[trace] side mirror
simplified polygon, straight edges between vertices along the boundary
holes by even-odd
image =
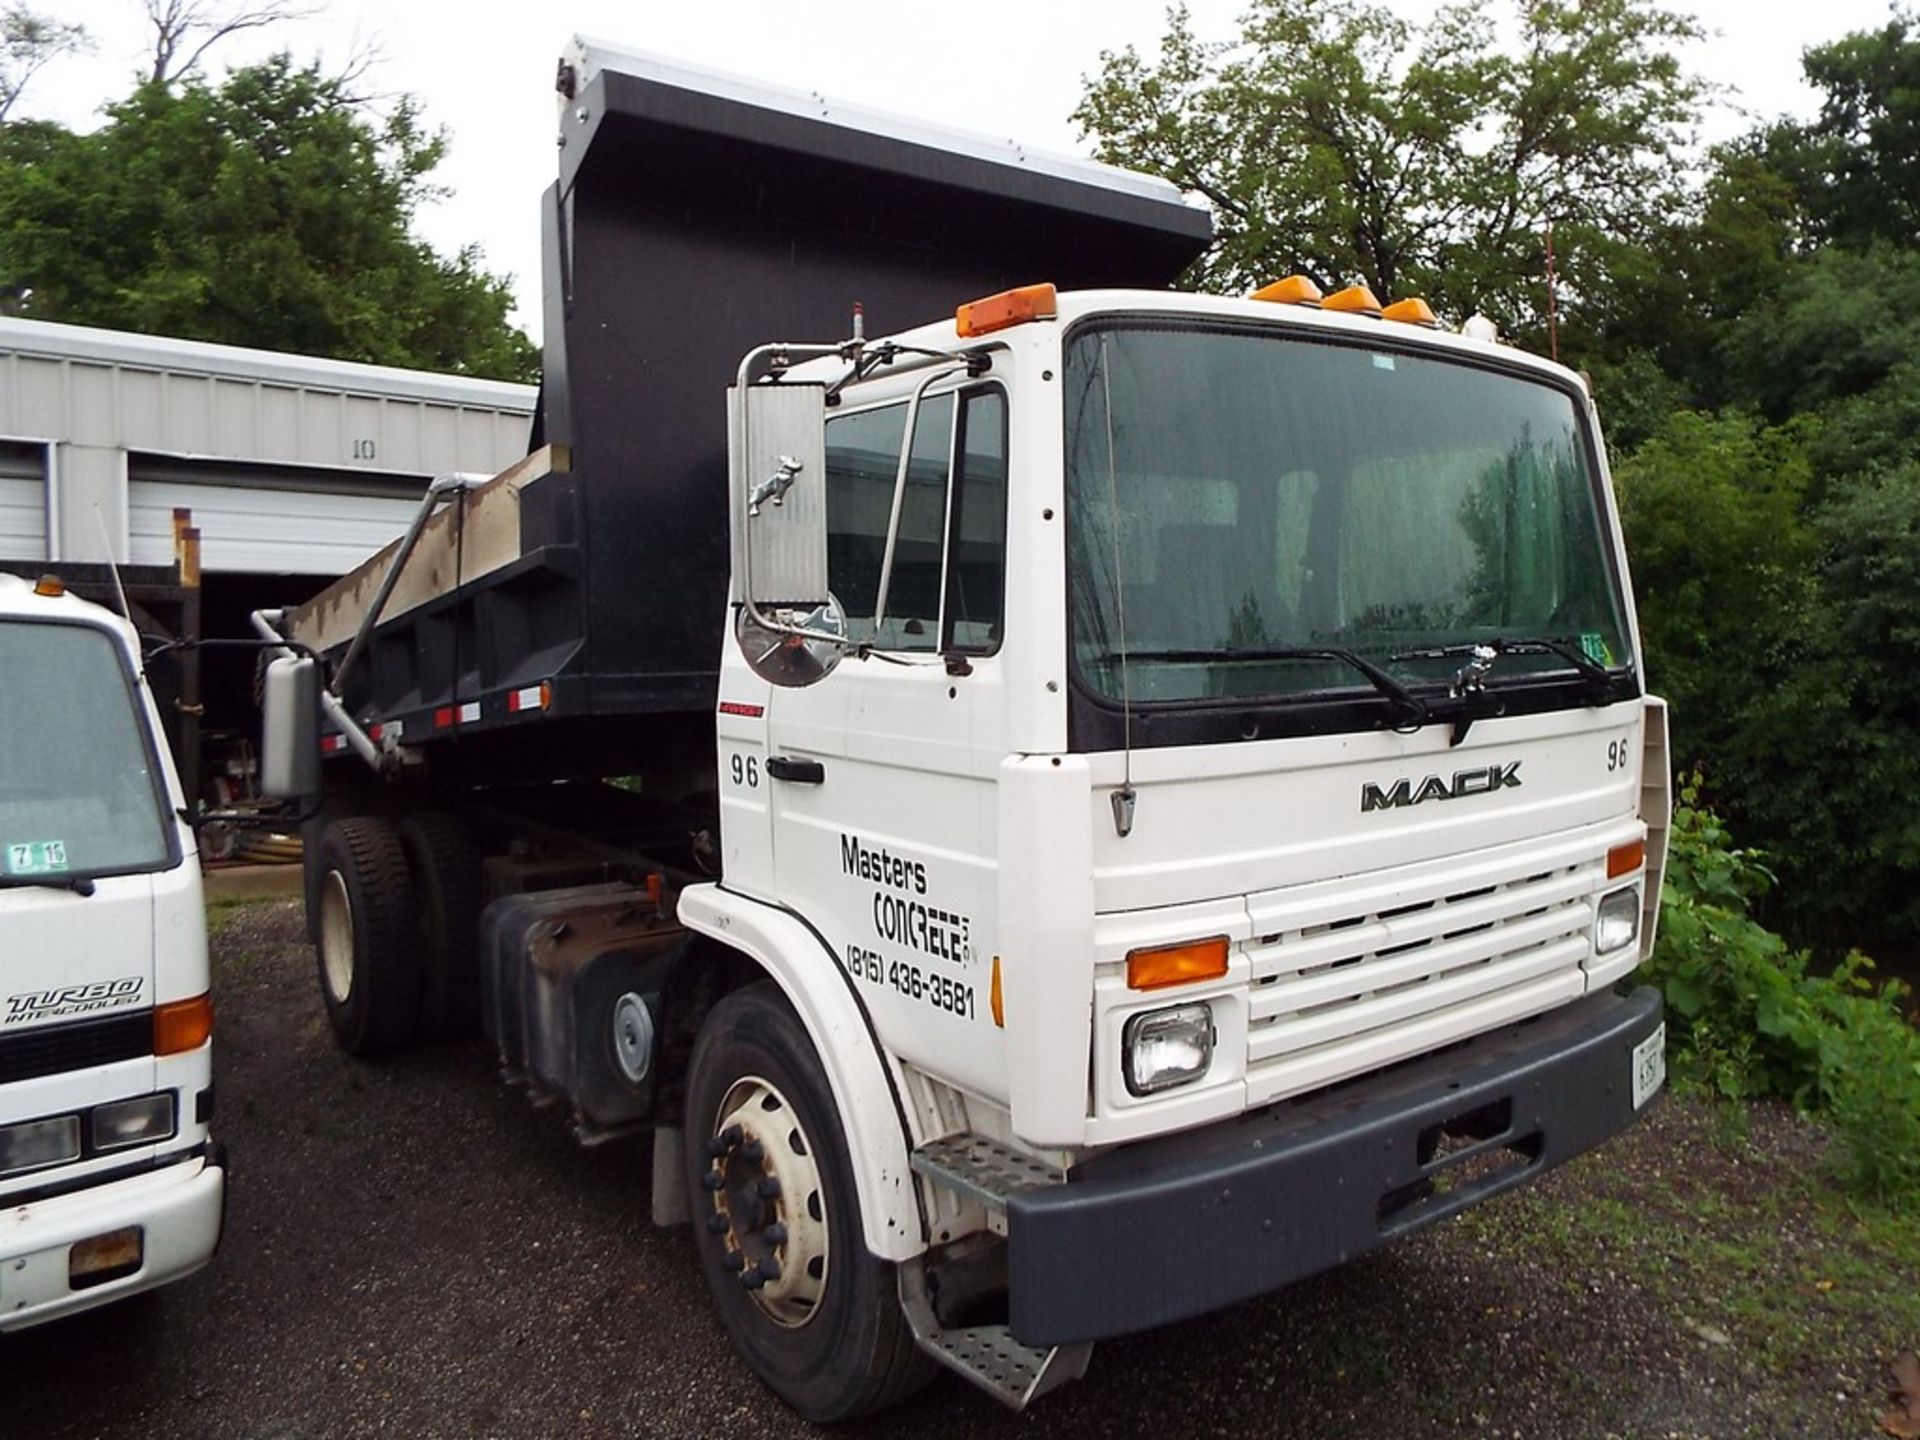
[[[263,686],[260,788],[264,797],[305,802],[318,795],[321,787],[319,739],[318,664],[311,658],[284,655],[266,664]]]
[[[730,393],[736,409],[732,463],[733,518],[739,593],[758,610],[811,612],[827,602],[827,515],[825,473],[825,386],[820,384],[760,383]]]

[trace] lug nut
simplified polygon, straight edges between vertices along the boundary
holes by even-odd
[[[776,1246],[784,1245],[789,1238],[787,1228],[781,1222],[775,1222],[765,1227],[762,1233],[763,1237],[770,1246]]]
[[[706,1143],[705,1152],[708,1158],[717,1159],[724,1157],[729,1149],[726,1142],[717,1136]]]
[[[722,1263],[725,1268],[738,1271],[744,1267],[744,1257],[740,1251],[730,1250],[723,1254]]]
[[[769,1176],[760,1180],[757,1185],[757,1194],[762,1198],[769,1199],[777,1197],[781,1192],[779,1177]]]
[[[755,1269],[743,1271],[740,1276],[740,1280],[743,1286],[750,1291],[758,1290],[766,1284],[766,1278]]]
[[[729,1229],[729,1223],[726,1216],[715,1212],[706,1218],[706,1227],[709,1233],[716,1235],[724,1234]]]
[[[765,1281],[774,1281],[779,1279],[781,1275],[781,1268],[777,1260],[772,1257],[765,1257],[758,1263],[757,1271]]]
[[[725,1128],[718,1137],[726,1147],[731,1148],[740,1144],[743,1137],[742,1127],[736,1123]]]
[[[725,1187],[725,1176],[718,1168],[707,1171],[702,1177],[702,1185],[709,1191],[717,1192]]]
[[[758,1138],[747,1142],[741,1149],[742,1158],[750,1163],[759,1163],[765,1158],[765,1149],[763,1144]]]

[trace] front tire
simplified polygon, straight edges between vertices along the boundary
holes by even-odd
[[[357,1057],[371,1057],[392,1052],[414,1038],[419,1015],[418,901],[399,837],[391,823],[373,816],[334,820],[323,831],[318,858],[316,952],[319,986],[330,1024],[341,1047]]]
[[[892,1406],[923,1385],[933,1373],[932,1362],[919,1351],[898,1301],[894,1266],[872,1255],[866,1247],[844,1132],[825,1074],[802,1025],[772,983],[763,981],[728,995],[709,1014],[697,1040],[689,1069],[684,1153],[694,1235],[714,1298],[735,1347],[758,1376],[799,1414],[818,1423],[844,1420]]]

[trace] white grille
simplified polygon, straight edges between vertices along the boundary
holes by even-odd
[[[1503,880],[1457,869],[1424,881],[1405,875],[1373,885],[1359,901],[1351,887],[1344,892],[1346,912],[1329,914],[1313,892],[1254,906],[1257,924],[1271,927],[1244,946],[1249,968],[1247,1077],[1252,1098],[1267,1099],[1312,1088],[1574,998],[1586,989],[1582,963],[1590,959],[1593,897],[1605,885],[1605,851],[1535,855],[1532,862],[1545,867]],[[1335,903],[1341,891],[1332,888],[1319,893]]]

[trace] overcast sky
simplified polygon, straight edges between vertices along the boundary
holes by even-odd
[[[538,339],[538,196],[555,175],[553,75],[567,37],[579,32],[672,58],[1047,149],[1085,153],[1069,117],[1103,50],[1153,49],[1165,27],[1166,0],[704,0],[577,0],[565,5],[491,0],[322,0],[311,19],[236,37],[212,54],[214,73],[280,47],[336,65],[369,43],[383,56],[370,86],[418,96],[428,122],[448,130],[452,150],[434,178],[454,193],[420,215],[421,232],[445,253],[477,242],[490,269],[514,275],[522,322]],[[1810,114],[1815,98],[1799,81],[1803,48],[1886,22],[1889,0],[1826,0],[1818,5],[1762,0],[1674,0],[1697,15],[1715,35],[1686,59],[1706,78],[1736,89],[1735,101],[1757,115]],[[86,25],[98,40],[94,55],[57,62],[37,76],[14,112],[89,127],[102,103],[125,94],[147,46],[142,0],[30,0],[31,8]],[[1230,38],[1246,0],[1188,0],[1196,30],[1206,38]],[[1714,139],[1745,128],[1737,115],[1714,120]],[[1430,12],[1430,0],[1400,0],[1396,7],[1413,17]]]

